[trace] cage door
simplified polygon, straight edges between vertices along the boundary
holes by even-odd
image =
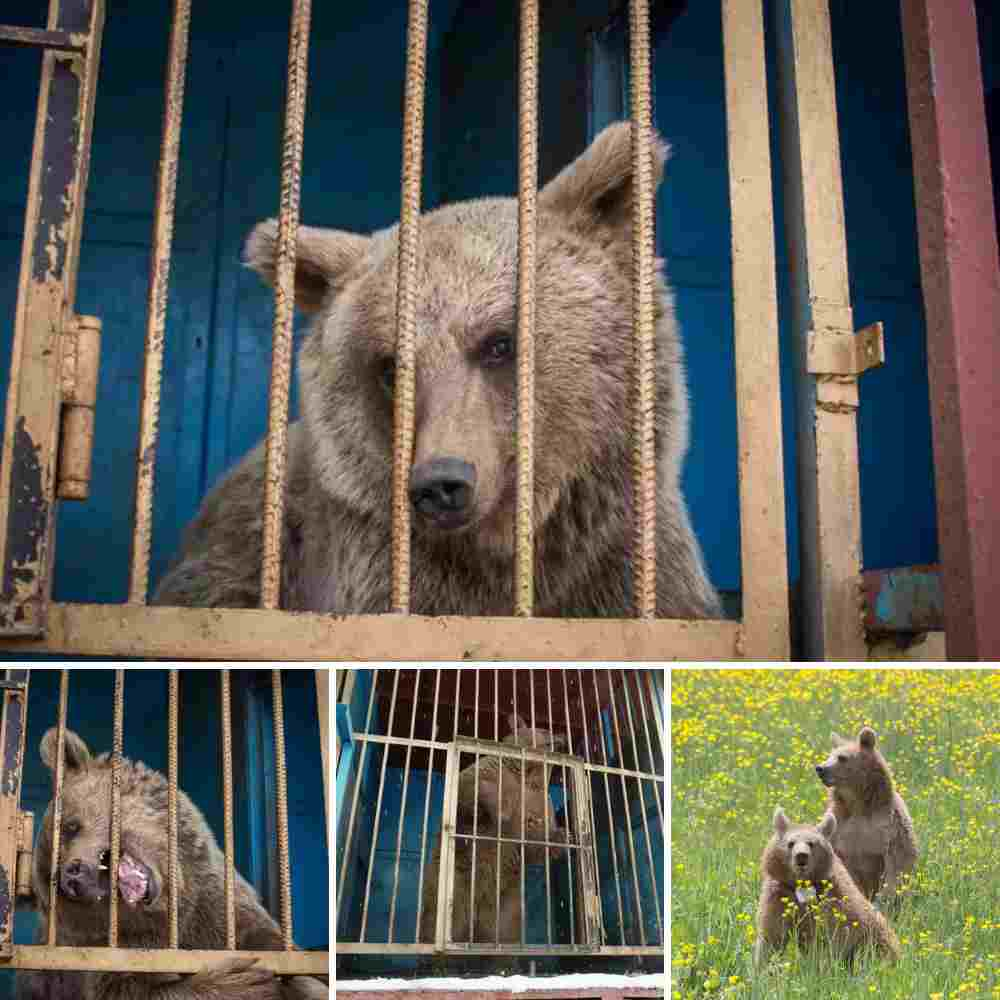
[[[0,476],[0,564],[3,573],[0,600],[0,635],[29,636],[43,633],[54,561],[54,510],[57,496],[85,497],[92,439],[99,320],[74,316],[77,271],[104,12],[104,0],[51,0],[47,32],[0,26],[0,43],[28,44],[44,49],[21,259]]]
[[[33,814],[20,812],[20,802],[27,721],[28,669],[6,669],[0,684],[3,702],[0,719],[0,854],[0,957],[9,959],[12,954],[12,935],[17,896],[31,894],[31,856],[33,833]]]

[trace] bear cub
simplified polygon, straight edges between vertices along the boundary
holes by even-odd
[[[820,942],[828,944],[836,955],[850,962],[859,948],[869,946],[892,961],[899,957],[899,942],[884,915],[877,911],[861,892],[832,848],[830,840],[837,828],[837,819],[829,811],[818,826],[791,824],[779,805],[773,817],[773,835],[762,856],[762,885],[757,914],[757,937],[754,956],[755,967],[762,967],[772,951],[780,950],[794,934],[801,948],[809,948]]]
[[[103,946],[107,945],[112,771],[111,753],[94,756],[76,732],[65,731],[62,824],[56,882],[58,893],[56,943],[63,946]],[[122,757],[120,764],[121,832],[118,877],[119,948],[162,948],[168,945],[168,782],[165,776],[141,763]],[[282,980],[244,958],[233,957],[194,975],[106,972],[18,972],[17,992],[20,1000],[276,1000],[327,998],[329,988],[309,976]],[[177,791],[179,948],[226,949],[224,876],[226,860],[202,814],[182,790]],[[283,946],[280,928],[259,902],[256,892],[237,872],[235,882],[237,947],[242,950],[280,950]],[[43,941],[48,919],[54,807],[51,802],[43,817],[34,850],[33,889],[41,914],[39,940]],[[55,779],[58,729],[52,728],[41,738],[40,755]]]
[[[900,877],[914,868],[919,853],[912,821],[902,797],[895,791],[891,771],[876,746],[877,739],[875,731],[865,725],[854,742],[832,733],[833,750],[827,760],[816,768],[817,776],[828,789],[828,808],[837,819],[836,833],[832,839],[833,847],[864,894],[870,899],[880,898],[891,904],[899,900],[896,894]]]

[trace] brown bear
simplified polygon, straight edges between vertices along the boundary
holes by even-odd
[[[634,614],[629,567],[633,547],[632,450],[630,418],[632,167],[629,123],[618,123],[605,129],[585,152],[538,193],[534,502],[537,615],[624,618]],[[513,612],[515,481],[517,200],[488,198],[440,207],[421,217],[417,292],[415,434],[409,489],[413,515],[411,609],[415,614],[506,615]],[[398,226],[366,236],[302,225],[298,231],[295,294],[297,307],[314,317],[298,359],[302,417],[289,428],[281,608],[333,613],[378,613],[390,611],[392,445]],[[681,493],[680,474],[688,437],[688,411],[681,346],[670,292],[661,273],[656,280],[657,612],[661,617],[702,618],[721,615]],[[158,604],[253,607],[258,605],[266,449],[262,443],[213,489],[186,534],[181,554],[154,594]],[[246,241],[243,260],[271,284],[275,278],[277,226],[273,219],[257,225]],[[668,147],[655,136],[652,149],[654,182],[661,178]]]
[[[828,807],[837,818],[837,831],[832,841],[834,849],[858,885],[870,900],[878,896],[890,903],[897,901],[897,890],[900,877],[915,867],[918,851],[912,821],[902,798],[894,789],[892,775],[885,760],[876,748],[877,737],[871,727],[862,727],[856,742],[832,733],[833,750],[826,763],[816,766],[816,773],[828,790]]]
[[[762,967],[772,950],[780,950],[794,934],[801,948],[809,948],[816,944],[828,946],[837,957],[851,961],[859,949],[868,946],[892,960],[899,958],[899,942],[884,915],[877,911],[861,892],[832,848],[830,840],[836,830],[838,820],[828,812],[818,826],[790,824],[779,805],[773,819],[774,833],[763,854],[761,865],[763,879],[757,914],[757,937],[754,956],[755,967]]]
[[[107,945],[112,767],[110,753],[94,757],[77,733],[65,731],[62,827],[57,874],[57,945],[85,947]],[[162,948],[168,945],[168,781],[161,773],[123,757],[120,764],[121,832],[118,877],[119,948]],[[232,958],[191,976],[111,972],[18,972],[18,996],[27,1000],[282,1000],[328,997],[329,988],[313,978],[298,977],[282,980],[244,958]],[[226,945],[224,889],[224,856],[202,814],[182,791],[178,790],[178,915],[179,947],[191,949],[224,949]],[[260,904],[254,889],[237,872],[235,883],[237,947],[246,950],[277,950],[283,947],[279,926]],[[53,807],[51,803],[43,818],[34,851],[33,890],[41,913],[40,942],[47,926],[51,864]],[[55,776],[58,730],[52,727],[43,737],[40,747],[42,760]]]
[[[521,759],[506,757],[500,767],[497,757],[484,757],[460,771],[457,796],[456,833],[481,836],[500,836],[520,840],[524,818],[524,840],[544,840],[548,823],[548,841],[566,842],[566,831],[559,827],[548,791],[548,765],[529,760],[523,770],[523,801]],[[497,845],[477,840],[473,867],[472,841],[459,839],[456,844],[452,941],[472,941],[491,943],[496,941],[499,928],[499,943],[520,943],[522,926],[521,877],[522,857],[520,845],[501,845],[499,869],[499,911],[497,905]],[[425,871],[420,930],[421,943],[435,942],[441,842],[439,837]],[[509,716],[510,732],[501,742],[505,745],[558,751],[565,746],[564,738],[543,729],[530,729],[517,715]],[[535,845],[524,848],[524,865],[545,864],[546,848]],[[547,855],[554,860],[563,855],[563,848],[550,846]],[[474,893],[474,928],[470,928],[470,893]]]

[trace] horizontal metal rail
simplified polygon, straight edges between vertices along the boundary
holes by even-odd
[[[337,617],[329,615],[248,609],[204,609],[102,604],[50,604],[46,636],[39,638],[0,638],[0,648],[24,656],[43,652],[116,658],[297,661],[331,660],[392,661],[450,660],[597,661],[742,660],[741,625],[733,621],[710,621],[546,618],[371,615]]]
[[[604,945],[598,946],[545,944],[541,945],[497,944],[490,942],[448,942],[448,954],[455,952],[464,955],[531,955],[548,956],[561,954],[579,956],[664,956],[663,945]],[[336,942],[336,954],[353,954],[408,955],[431,954],[439,952],[435,944],[371,943],[352,943]]]
[[[12,25],[0,25],[0,45],[41,48],[54,52],[85,53],[89,40],[89,34],[85,32],[77,32],[39,29]]]
[[[278,975],[329,975],[329,953],[293,951],[228,951],[220,950],[156,949],[14,945],[11,957],[1,964],[5,967],[40,970],[121,971],[152,973],[198,973],[238,957],[254,958],[258,968],[268,969]]]

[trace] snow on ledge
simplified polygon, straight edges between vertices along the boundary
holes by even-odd
[[[632,976],[592,974],[578,974],[546,977],[512,976],[493,976],[474,979],[452,978],[428,978],[417,980],[393,979],[376,979],[334,982],[336,992],[357,991],[445,991],[474,990],[481,991],[500,990],[518,993],[527,991],[593,989],[666,989],[666,976],[658,974]]]

